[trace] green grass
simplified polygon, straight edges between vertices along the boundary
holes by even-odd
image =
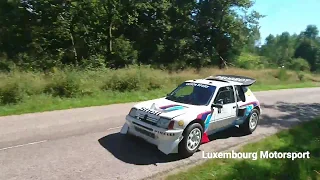
[[[80,107],[95,106],[129,102],[133,102],[162,97],[173,89],[182,82],[188,79],[204,78],[210,75],[219,74],[231,74],[247,76],[257,79],[257,82],[250,88],[254,91],[308,87],[314,87],[319,85],[320,80],[320,76],[306,73],[299,73],[288,71],[268,69],[262,70],[227,69],[223,70],[212,68],[203,69],[199,72],[192,69],[172,73],[164,70],[154,69],[145,66],[141,67],[134,66],[124,69],[117,70],[103,69],[91,71],[75,70],[55,70],[49,73],[22,72],[18,71],[10,73],[0,73],[0,116],[65,109]]]
[[[40,112],[54,110],[59,110],[79,107],[83,107],[105,105],[119,103],[133,102],[146,100],[162,96],[167,93],[166,89],[159,90],[150,91],[146,92],[140,91],[126,93],[114,92],[111,91],[98,93],[91,96],[86,96],[75,98],[64,98],[54,97],[46,95],[42,95],[32,96],[25,99],[25,101],[18,104],[7,105],[0,107],[0,115],[5,116],[3,115],[21,114],[35,112]]]
[[[310,158],[293,160],[289,159],[274,159],[258,158],[257,160],[247,159],[211,159],[199,165],[173,175],[167,176],[167,180],[214,180],[248,180],[252,179],[271,180],[281,179],[300,180],[320,180],[320,117],[314,120],[300,125],[292,129],[282,131],[261,141],[243,146],[238,152],[258,152],[263,151],[276,152],[303,152],[310,151]]]

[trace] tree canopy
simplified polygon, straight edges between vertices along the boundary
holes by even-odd
[[[320,41],[319,32],[316,26],[310,25],[298,35],[285,32],[280,35],[269,35],[266,39],[266,43],[260,47],[256,44],[260,38],[259,27],[259,19],[265,17],[255,11],[248,11],[254,5],[252,0],[160,0],[77,0],[2,0],[0,4],[0,69],[7,70],[14,66],[27,70],[37,69],[42,70],[69,65],[85,68],[95,68],[99,67],[118,68],[133,64],[150,64],[156,67],[165,67],[174,69],[189,67],[219,66],[223,68],[227,63],[248,68],[252,64],[261,65],[256,67],[288,66],[295,69],[316,71],[320,69]]]

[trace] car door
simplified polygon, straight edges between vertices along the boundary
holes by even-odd
[[[235,92],[237,99],[236,97],[237,101],[237,118],[241,118],[243,117],[246,110],[246,107],[241,107],[242,104],[245,104],[246,100],[246,96],[244,91],[242,87],[240,85],[236,85],[235,88]]]
[[[210,130],[214,131],[229,125],[236,119],[237,113],[237,108],[234,88],[235,87],[231,86],[220,87],[215,98],[213,102],[215,104],[221,104],[224,106],[221,108],[214,108],[213,115],[210,121]]]

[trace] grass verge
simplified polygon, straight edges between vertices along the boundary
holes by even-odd
[[[257,79],[257,81],[252,87],[252,91],[270,90],[291,88],[314,87],[319,85],[320,80],[320,76],[306,73],[270,69],[260,70],[254,70],[232,69],[221,70],[213,68],[202,69],[201,71],[190,69],[174,73],[148,67],[132,67],[125,69],[116,70],[104,69],[91,71],[73,70],[58,70],[48,73],[22,72],[13,72],[8,74],[0,73],[0,103],[0,116],[66,109],[80,107],[96,106],[120,103],[141,101],[164,96],[179,84],[188,79],[204,78],[210,75],[223,74],[231,74],[247,76]]]
[[[166,180],[205,180],[217,180],[215,179],[224,180],[241,180],[260,179],[264,180],[277,179],[306,180],[311,179],[316,180],[320,180],[320,118],[315,119],[315,120],[301,124],[291,129],[282,131],[261,141],[243,146],[239,152],[258,152],[263,151],[276,152],[303,152],[310,151],[310,159],[297,159],[293,160],[289,159],[263,159],[258,156],[258,160],[246,159],[211,159],[200,165],[167,177]]]

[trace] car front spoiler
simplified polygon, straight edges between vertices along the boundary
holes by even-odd
[[[183,138],[182,133],[183,133],[183,129],[179,130],[165,130],[161,128],[155,127],[145,123],[137,121],[137,120],[127,115],[126,120],[120,131],[120,134],[130,134],[141,138],[148,142],[157,146],[160,151],[167,155],[173,153],[178,153],[178,146],[180,142]],[[136,130],[135,127],[137,123],[138,123],[148,128],[143,130],[147,131],[151,133],[154,133],[156,138],[151,138],[143,134]]]

